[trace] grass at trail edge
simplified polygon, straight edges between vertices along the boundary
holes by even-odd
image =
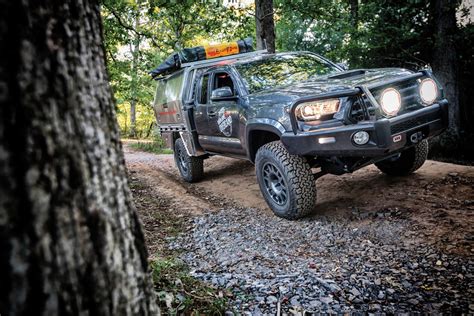
[[[157,302],[163,315],[223,315],[228,308],[227,298],[229,294],[225,290],[216,288],[192,277],[186,264],[179,260],[179,252],[175,250],[169,250],[166,246],[166,240],[176,237],[185,231],[186,225],[183,216],[179,216],[179,212],[172,207],[166,198],[154,195],[153,190],[144,181],[137,177],[136,171],[129,171],[129,183],[135,206],[143,224],[148,249],[151,256],[149,264],[157,296]]]
[[[135,143],[131,143],[129,146],[134,149],[152,153],[157,154],[172,154],[173,152],[172,150],[168,148],[164,148],[161,143],[155,142],[141,142],[139,141]]]

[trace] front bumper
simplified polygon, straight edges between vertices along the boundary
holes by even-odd
[[[383,156],[409,147],[422,140],[438,135],[448,127],[448,100],[442,100],[437,103],[427,107],[391,118],[385,118],[374,121],[366,121],[351,125],[345,125],[341,122],[340,126],[297,133],[287,132],[282,135],[281,140],[291,154],[297,155],[320,156],[335,156],[372,157]],[[359,131],[365,131],[369,133],[370,139],[366,145],[356,145],[352,140],[353,134]]]

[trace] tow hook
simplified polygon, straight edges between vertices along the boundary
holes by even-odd
[[[410,138],[411,142],[416,144],[417,143],[423,139],[423,134],[420,130],[420,132],[415,133],[410,136]]]

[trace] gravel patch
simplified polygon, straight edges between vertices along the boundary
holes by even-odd
[[[180,251],[182,260],[191,267],[193,276],[231,292],[231,310],[254,315],[284,313],[300,314],[304,312],[327,313],[359,312],[380,313],[407,313],[412,312],[435,313],[474,313],[474,260],[472,254],[465,257],[444,253],[433,245],[426,244],[423,235],[412,222],[399,215],[401,210],[384,210],[368,215],[354,210],[351,219],[333,219],[320,217],[291,222],[250,208],[233,208],[198,216],[191,220],[188,232],[169,243],[170,249]]]

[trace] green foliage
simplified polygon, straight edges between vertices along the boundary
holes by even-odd
[[[369,0],[359,3],[356,10],[358,16],[353,16],[349,1],[332,0],[328,1],[311,0],[307,1],[297,0],[276,0],[279,16],[277,27],[278,47],[283,50],[308,50],[316,52],[336,61],[346,61],[353,67],[369,67],[402,66],[410,68],[416,68],[425,65],[425,60],[430,60],[432,45],[432,34],[430,9],[428,1],[407,0],[403,1],[390,0],[386,1]]]
[[[159,64],[170,54],[180,48],[206,44],[213,41],[217,42],[228,41],[246,37],[254,33],[255,23],[254,18],[243,9],[223,7],[219,2],[204,2],[181,0],[172,1],[156,0],[101,0],[105,39],[105,48],[111,85],[117,102],[117,118],[123,135],[139,138],[149,138],[155,121],[153,110],[151,106],[156,86],[147,73]],[[131,104],[134,104],[136,109],[136,125],[131,126]]]
[[[180,261],[173,257],[171,258],[161,258],[151,262],[152,277],[158,294],[158,303],[167,314],[172,315],[197,315],[201,314],[210,315],[223,315],[227,304],[227,300],[223,292],[205,284],[192,277],[189,273],[188,267]]]
[[[308,1],[298,0],[276,0],[275,5],[278,13],[276,26],[277,40],[277,48],[284,51],[289,50],[306,50],[316,52],[334,60],[340,60],[344,55],[342,50],[345,46],[345,40],[350,30],[350,20],[348,6],[345,2],[332,0],[328,1],[312,0]]]
[[[154,128],[153,133],[152,139],[150,140],[146,140],[134,142],[132,142],[129,146],[135,149],[147,152],[158,154],[169,154],[173,153],[172,149],[168,148],[164,140],[162,139],[158,128]]]
[[[167,148],[162,144],[158,142],[154,141],[145,141],[147,142],[141,141],[139,141],[135,143],[131,143],[130,146],[131,147],[138,150],[157,154],[170,154],[174,152],[171,149]]]

